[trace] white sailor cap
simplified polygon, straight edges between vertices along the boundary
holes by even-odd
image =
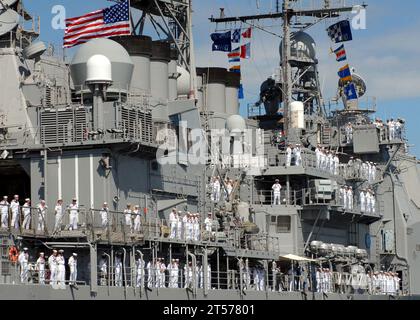
[[[212,215],[212,213],[210,212],[208,212],[208,215]]]
[[[106,202],[104,202],[103,205],[108,205],[108,203]]]
[[[72,255],[76,257],[77,257],[77,253],[73,253]]]
[[[28,248],[26,247],[23,248],[24,251],[28,251]]]
[[[26,198],[25,200],[26,202],[30,201],[30,198]]]
[[[61,249],[57,252],[62,253],[65,251],[62,249]]]
[[[8,199],[8,196],[3,196],[3,199]]]
[[[44,255],[44,252],[40,252],[39,255]]]
[[[52,253],[57,253],[57,250],[55,249],[51,250],[54,252]]]
[[[58,198],[57,201],[58,202],[59,201],[63,201],[63,199],[62,198]]]
[[[77,201],[77,198],[72,198],[72,201]]]
[[[18,198],[20,196],[16,194],[15,193],[14,198]]]

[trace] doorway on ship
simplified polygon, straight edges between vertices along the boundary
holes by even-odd
[[[9,198],[9,203],[12,199],[15,194],[19,195],[21,206],[24,202],[24,198],[30,198],[31,193],[30,182],[30,178],[24,169],[17,161],[11,160],[0,160],[0,198],[7,195]]]

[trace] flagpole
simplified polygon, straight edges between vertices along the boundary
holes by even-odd
[[[133,32],[133,22],[131,10],[131,0],[128,0],[128,5],[130,24],[130,34],[133,35],[134,35]],[[135,33],[135,30],[134,31]]]

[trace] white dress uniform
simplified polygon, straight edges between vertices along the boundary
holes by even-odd
[[[187,240],[193,240],[194,224],[193,226],[194,222],[194,218],[190,217],[188,220],[187,230],[188,236]]]
[[[58,284],[63,285],[65,285],[65,260],[64,256],[59,254],[56,258],[57,268],[57,280]]]
[[[221,188],[219,180],[214,180],[212,184],[212,200],[217,203],[218,202],[220,201],[220,188]]]
[[[333,156],[331,152],[327,155],[327,171],[329,171],[329,173],[333,174],[334,170],[333,165],[334,167]]]
[[[182,219],[183,233],[183,240],[187,240],[188,238],[188,217],[186,213]]]
[[[101,224],[103,229],[106,229],[108,226],[108,208],[106,207],[102,207],[102,208],[99,213],[99,214],[101,218]]]
[[[70,274],[69,283],[72,284],[76,284],[77,278],[77,259],[72,255],[68,260],[68,265],[70,269]]]
[[[366,198],[366,211],[367,213],[371,213],[371,204],[372,200],[371,193],[368,191],[365,196]]]
[[[317,271],[316,272],[316,288],[317,292],[321,292],[322,290],[322,274],[319,270]]]
[[[179,271],[178,266],[175,262],[170,263],[167,268],[169,273],[169,283],[168,287],[171,288],[178,288],[178,275]]]
[[[364,191],[361,191],[359,195],[360,207],[361,214],[362,213],[366,212],[366,195]]]
[[[209,217],[207,217],[204,221],[205,228],[206,232],[212,232],[212,227],[213,219]]]
[[[166,286],[165,282],[166,280],[166,267],[165,263],[162,262],[160,265],[159,271],[160,279],[160,286],[161,288],[165,288]]]
[[[132,226],[132,210],[130,209],[126,209],[124,210],[125,224],[126,226],[130,227],[131,230]]]
[[[188,287],[192,286],[193,272],[192,267],[190,266],[185,265],[184,268],[185,284],[184,288],[188,288]]]
[[[45,223],[46,215],[48,207],[46,205],[42,206],[41,204],[38,204],[37,208],[38,214],[38,218],[37,231],[44,231],[45,229]]]
[[[292,149],[289,147],[287,147],[286,150],[286,165],[288,168],[291,164],[292,153]]]
[[[257,268],[254,267],[253,270],[253,282],[255,290],[259,290],[259,273],[257,269]]]
[[[144,271],[145,264],[144,260],[139,257],[136,262],[136,287],[143,287],[144,283],[144,277],[145,269]]]
[[[6,200],[2,200],[0,203],[1,211],[1,227],[4,228],[8,228],[9,207],[9,203]]]
[[[376,181],[376,177],[377,169],[375,165],[373,163],[372,168],[372,182],[375,182]]]
[[[155,266],[154,266],[153,262],[149,261],[146,266],[148,273],[147,286],[150,288],[154,287],[153,286],[155,274],[154,269]]]
[[[70,228],[68,229],[73,230],[77,230],[78,226],[79,215],[78,211],[79,207],[77,203],[75,204],[70,204],[69,207]]]
[[[51,285],[55,285],[57,282],[57,256],[51,255],[50,255],[48,259],[48,263],[50,272],[50,283]]]
[[[259,272],[259,289],[260,291],[264,291],[265,289],[265,287],[266,273],[264,269],[260,269]]]
[[[302,161],[301,150],[299,146],[298,145],[295,149],[294,147],[295,160],[295,164],[296,166],[300,166],[302,165]]]
[[[349,188],[347,191],[347,202],[348,208],[349,210],[353,210],[353,193],[352,189]]]
[[[183,239],[182,231],[183,229],[183,224],[181,214],[181,212],[179,212],[177,216],[177,239]]]
[[[120,287],[122,286],[122,263],[121,258],[117,257],[115,259],[114,270],[115,268],[115,286]]]
[[[38,270],[39,284],[45,284],[45,264],[46,262],[44,257],[39,257],[36,262],[36,269]]]
[[[20,265],[20,275],[21,283],[26,283],[28,279],[28,260],[29,256],[28,253],[24,252],[21,252],[18,257],[18,261]]]
[[[12,215],[11,226],[12,226],[16,229],[20,228],[19,227],[19,210],[20,204],[19,206],[19,201],[13,199],[10,204],[10,207]]]
[[[24,219],[23,222],[23,227],[25,230],[29,230],[30,229],[31,217],[31,211],[30,204],[26,203],[22,206],[22,211]]]
[[[280,200],[281,195],[281,191],[282,187],[280,184],[281,183],[276,182],[272,187],[274,198],[273,204],[276,205],[280,205],[281,203],[281,198]]]
[[[316,160],[316,168],[318,168],[318,170],[321,166],[321,152],[320,148],[317,147],[315,150]]]
[[[169,215],[170,233],[170,239],[175,239],[177,236],[177,221],[178,221],[176,216],[174,212],[172,211]]]
[[[321,169],[325,171],[327,168],[327,155],[325,151],[322,151],[321,156]]]
[[[104,286],[105,285],[107,284],[108,268],[107,263],[107,259],[103,258],[102,258],[99,263],[100,273],[101,271],[100,277],[101,275],[100,281],[100,285]]]
[[[339,168],[340,164],[339,159],[337,155],[336,154],[333,158],[334,166],[333,174],[336,175],[340,174],[339,173]]]
[[[62,212],[62,205],[58,204],[55,207],[55,226],[54,230],[57,231],[61,229],[61,224],[63,215]]]
[[[395,125],[394,121],[389,121],[388,125],[389,129],[389,138],[390,140],[394,140],[395,136]]]
[[[370,204],[371,208],[370,206],[371,213],[375,213],[376,209],[376,198],[374,193],[372,191],[371,195]]]
[[[200,226],[199,217],[197,216],[196,215],[195,220],[194,228],[195,241],[200,241]]]
[[[140,232],[141,226],[141,213],[139,209],[134,209],[133,212],[134,217],[135,215],[134,222],[134,231],[136,232]]]
[[[232,184],[229,182],[227,183],[226,184],[226,196],[227,194],[226,200],[229,200],[231,193],[232,195],[233,188]]]
[[[368,177],[368,166],[366,162],[363,162],[361,168],[361,177],[362,179],[366,179],[367,181]]]

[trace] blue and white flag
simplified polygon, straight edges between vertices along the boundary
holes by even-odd
[[[238,92],[238,99],[244,99],[244,91],[243,86],[244,85],[240,84]]]
[[[240,43],[241,37],[241,29],[236,29],[233,31],[232,38],[232,43]]]
[[[354,100],[358,98],[356,90],[356,88],[353,82],[350,82],[349,84],[344,87],[344,93],[348,101],[349,100]]]
[[[328,34],[332,41],[336,43],[348,41],[352,41],[352,35],[350,22],[348,20],[344,20],[330,26],[327,30]]]
[[[212,33],[211,36],[212,41],[213,39],[212,51],[218,51],[231,52],[232,48],[231,41],[231,31],[229,31],[225,33]]]

